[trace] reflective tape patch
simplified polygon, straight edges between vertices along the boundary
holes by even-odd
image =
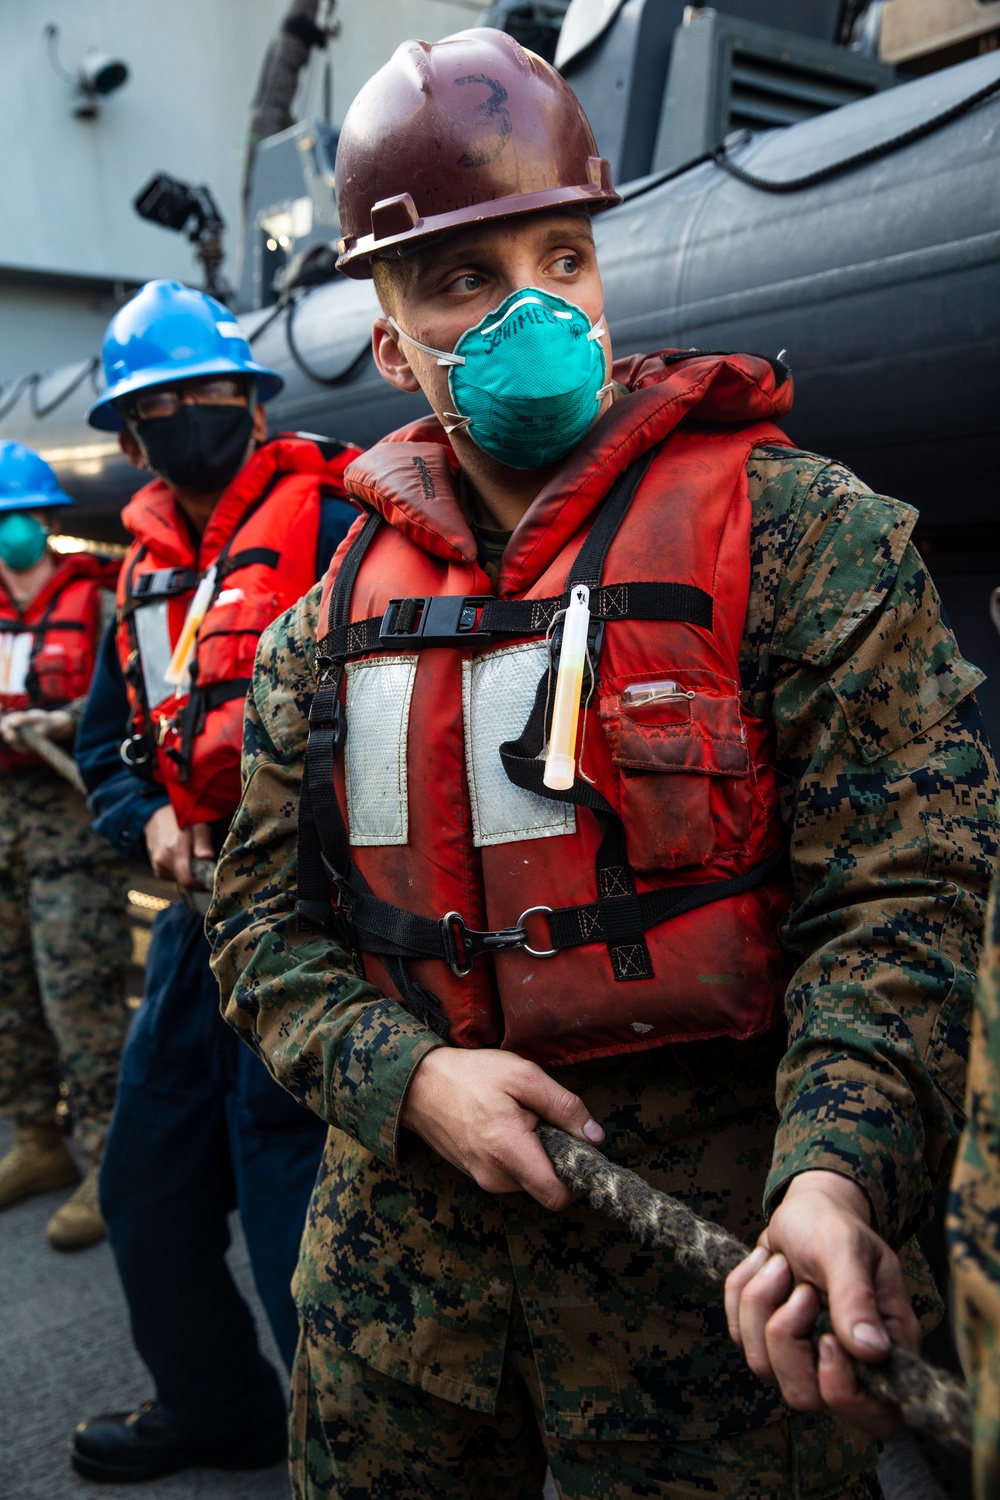
[[[574,833],[576,829],[575,808],[570,804],[551,801],[514,785],[507,776],[499,755],[500,744],[520,737],[531,711],[540,677],[547,667],[547,648],[543,642],[508,647],[463,663],[463,701],[467,771],[473,818],[474,844],[478,847]]]
[[[417,667],[416,655],[348,662],[346,696],[347,738],[345,752],[345,768],[350,844],[356,846],[406,845],[408,838],[407,740],[411,698]]]
[[[164,678],[173,653],[169,632],[167,599],[160,599],[138,607],[133,615],[147,703],[151,710],[168,698],[175,695],[175,686]]]
[[[0,694],[18,696],[25,694],[34,638],[33,632],[17,632],[7,631],[0,634]]]

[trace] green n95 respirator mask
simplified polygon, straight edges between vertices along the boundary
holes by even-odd
[[[449,367],[449,389],[455,410],[443,414],[447,432],[465,430],[480,448],[511,468],[531,470],[559,460],[582,439],[596,418],[601,400],[611,387],[606,381],[606,358],[600,339],[604,327],[603,316],[595,327],[580,307],[554,294],[530,287],[512,292],[503,303],[460,337],[453,352],[440,351],[409,336],[391,316],[388,321],[403,340],[436,357],[440,365]]]
[[[28,571],[42,559],[47,543],[48,531],[45,525],[34,515],[26,511],[15,511],[0,516],[0,559],[14,572]]]

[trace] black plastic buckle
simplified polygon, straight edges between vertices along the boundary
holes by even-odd
[[[335,701],[332,719],[332,752],[334,756],[338,756],[344,747],[347,735],[347,729],[346,714],[339,696]]]
[[[197,585],[200,575],[191,570],[180,567],[167,568],[140,575],[132,590],[133,599],[166,598],[179,594],[189,592]]]
[[[356,906],[356,898],[348,880],[342,872],[335,868],[325,853],[321,853],[321,860],[333,890],[336,909],[346,924],[352,925],[354,911]]]
[[[446,914],[439,922],[446,960],[451,971],[458,977],[465,977],[471,972],[475,958],[484,953],[522,948],[526,945],[528,937],[526,929],[522,926],[489,931],[469,930],[460,914],[454,911]]]
[[[598,679],[598,664],[602,649],[606,623],[603,618],[596,618],[592,616],[588,627],[587,652],[594,678],[594,687]],[[557,672],[561,653],[563,626],[563,620],[559,619],[552,632],[549,645],[551,668],[553,673]],[[581,702],[585,701],[592,688],[588,673],[585,672],[581,688]]]
[[[420,596],[413,598],[391,599],[382,620],[379,633],[379,643],[399,644],[458,645],[467,643],[469,637],[476,634],[481,611],[491,600],[491,596]]]
[[[324,674],[317,687],[310,706],[309,717],[310,731],[332,729],[331,746],[333,757],[338,756],[346,741],[347,729],[346,714],[339,696],[333,696],[331,709],[329,702],[332,695],[332,680],[330,675]]]

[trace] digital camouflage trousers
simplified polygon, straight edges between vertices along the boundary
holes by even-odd
[[[294,1500],[437,1500],[438,1495],[475,1500],[541,1500],[548,1466],[561,1500],[624,1500],[628,1497],[665,1497],[681,1500],[881,1500],[874,1445],[859,1432],[824,1415],[798,1415],[725,1439],[678,1443],[647,1441],[601,1442],[543,1436],[540,1393],[523,1312],[515,1308],[495,1412],[485,1413],[461,1407],[386,1376],[303,1325],[293,1368],[290,1461]]]
[[[6,773],[0,780],[0,1114],[23,1124],[53,1120],[61,1083],[65,1083],[77,1142],[92,1159],[100,1154],[114,1099],[119,1057],[128,1022],[125,1000],[125,972],[130,950],[125,911],[125,866],[93,831],[83,797],[47,768]]]

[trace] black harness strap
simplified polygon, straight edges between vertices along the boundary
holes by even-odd
[[[31,707],[41,707],[40,685],[36,667],[36,658],[42,646],[45,634],[48,628],[50,618],[58,598],[56,595],[49,603],[40,621],[35,626],[29,652],[29,659],[25,679],[25,688]]]
[[[711,630],[713,625],[713,601],[711,595],[694,586],[668,582],[625,582],[611,585],[595,586],[590,592],[590,610],[592,617],[604,621],[627,619],[689,623]],[[488,634],[526,635],[546,632],[557,612],[568,605],[572,583],[568,583],[565,593],[557,599],[531,600],[491,600],[483,609],[480,628]]]
[[[147,554],[148,548],[142,543],[128,569],[125,581],[125,601],[120,613],[120,621],[125,624],[129,642],[129,658],[124,674],[135,694],[126,728],[126,736],[120,747],[120,754],[124,763],[134,774],[147,781],[154,781],[155,747],[150,710],[142,666],[138,633],[134,617],[135,597],[144,578],[135,583],[135,570]],[[162,570],[149,576],[156,579],[165,571],[171,573],[184,570]]]
[[[669,918],[751,889],[772,877],[785,857],[783,850],[736,879],[639,892],[625,853],[625,828],[614,806],[595,788],[578,776],[570,790],[555,793],[543,785],[548,671],[541,676],[528,722],[519,739],[500,746],[501,759],[510,781],[538,795],[588,808],[596,816],[603,835],[596,862],[598,900],[578,907],[528,909],[514,927],[490,931],[469,930],[459,912],[436,919],[422,916],[376,897],[351,859],[349,835],[336,794],[333,763],[345,745],[347,729],[340,693],[346,660],[381,650],[446,644],[464,646],[485,643],[497,635],[522,636],[547,633],[577,584],[586,583],[591,592],[591,658],[595,673],[605,621],[619,619],[673,620],[713,629],[713,598],[694,586],[651,582],[600,584],[607,553],[657,450],[651,451],[629,466],[611,490],[578,555],[562,597],[542,600],[505,600],[468,596],[432,596],[393,600],[383,616],[350,622],[350,599],[365,554],[381,523],[380,516],[371,515],[340,567],[317,655],[318,685],[312,701],[298,831],[298,898],[295,911],[300,920],[329,929],[334,919],[330,903],[331,883],[336,892],[343,929],[361,973],[360,951],[379,955],[409,1010],[446,1038],[450,1027],[437,998],[407,975],[406,958],[432,958],[446,962],[457,976],[468,974],[479,955],[524,948],[540,957],[586,943],[605,943],[616,980],[654,977],[645,932]],[[547,916],[550,949],[532,949],[525,921],[534,911]],[[558,662],[561,627],[558,621],[552,637],[552,671]]]
[[[779,872],[788,857],[783,846],[758,865],[740,876],[695,886],[658,889],[621,896],[612,896],[586,905],[550,910],[547,915],[552,946],[558,950],[603,941],[611,948],[641,942],[645,932],[664,921],[719,900],[741,895],[765,882]]]
[[[629,509],[640,484],[662,444],[658,444],[636,460],[619,476],[605,500],[576,558],[567,581],[566,592],[570,592],[574,586],[582,584],[595,589],[599,588],[607,552]]]
[[[135,579],[135,570],[149,549],[143,544],[130,565],[125,584],[125,599],[119,617],[129,631],[130,661],[127,673],[137,699],[129,719],[128,734],[121,748],[122,758],[131,770],[153,780],[156,750],[141,664],[141,653],[133,614],[143,606],[195,591],[204,575],[196,569],[178,567],[154,570]],[[192,664],[188,700],[177,721],[180,744],[169,752],[178,765],[179,780],[189,779],[194,739],[202,732],[208,712],[221,704],[245,696],[250,678],[234,679],[201,687],[197,681],[197,658]],[[276,474],[244,515],[239,526],[223,546],[217,558],[215,585],[208,608],[214,603],[226,577],[241,568],[255,564],[277,567],[281,557],[277,550],[263,546],[230,551],[237,535],[269,496],[282,475]]]
[[[84,633],[88,627],[81,621],[66,620],[58,621],[54,626],[50,622],[50,616],[54,605],[50,604],[42,620],[38,622],[32,623],[21,620],[10,620],[0,621],[0,634],[31,634],[39,635],[51,628],[61,631],[77,632]]]
[[[250,677],[235,678],[214,683],[202,688],[197,685],[197,661],[191,666],[191,687],[184,707],[176,723],[181,746],[169,749],[167,753],[179,763],[181,781],[187,780],[190,770],[190,756],[194,741],[203,731],[208,713],[227,702],[245,699],[251,681]],[[187,750],[186,758],[184,752],[186,746]]]
[[[334,912],[330,895],[331,881],[326,872],[316,819],[312,809],[308,776],[304,774],[300,792],[299,810],[297,822],[297,887],[295,909],[296,922],[300,929],[305,925],[327,931],[334,927]],[[355,953],[353,940],[344,932],[340,934],[347,952]]]
[[[250,678],[238,679],[202,686],[198,680],[198,662],[196,653],[190,667],[190,683],[187,702],[177,721],[178,744],[167,751],[178,767],[178,777],[183,782],[189,780],[195,740],[202,732],[209,712],[223,703],[245,697]],[[273,549],[261,547],[232,551],[236,539],[252,517],[264,504],[282,477],[281,473],[276,473],[244,514],[237,528],[225,542],[215,560],[215,577],[211,596],[206,606],[206,614],[216,601],[226,577],[238,569],[257,562],[276,568],[281,555]]]
[[[346,659],[331,655],[325,647],[331,633],[347,621],[351,596],[362,561],[383,521],[379,514],[371,514],[341,565],[331,593],[326,636],[319,644],[316,661],[320,675],[312,701],[298,829],[298,896],[295,909],[299,921],[315,922],[316,913],[325,908],[321,925],[328,929],[331,923],[330,884],[337,891],[346,946],[355,954],[355,968],[362,973],[358,932],[355,926],[358,902],[377,902],[351,859],[349,837],[336,795],[333,765],[346,740],[346,721],[339,697]],[[409,976],[402,958],[421,955],[421,949],[405,948],[388,938],[377,948],[365,941],[364,949],[378,952],[407,1010],[445,1039],[451,1026],[437,997]],[[400,916],[418,923],[423,920],[401,911]]]
[[[298,826],[298,865],[296,914],[302,919],[314,923],[317,909],[324,908],[323,926],[331,922],[330,884],[335,872],[346,871],[350,865],[349,840],[336,797],[332,767],[346,740],[346,723],[339,699],[344,663],[326,653],[324,640],[317,646],[316,665],[318,678],[309,713],[309,731]],[[380,515],[371,514],[341,564],[330,598],[327,635],[349,610],[351,593],[364,557],[382,522]]]
[[[343,661],[377,651],[449,644],[463,646],[483,645],[496,636],[522,637],[547,633],[558,613],[568,605],[572,586],[585,582],[590,588],[590,613],[595,622],[626,619],[685,622],[709,630],[713,629],[713,601],[711,595],[695,586],[669,582],[645,581],[601,585],[600,577],[608,549],[657,450],[651,450],[623,472],[607,497],[581,549],[562,596],[538,599],[504,600],[489,596],[420,596],[390,600],[383,615],[352,622],[345,618],[331,619],[319,650],[332,660]],[[596,630],[591,646],[598,643]]]
[[[206,713],[225,703],[246,697],[252,678],[248,676],[213,683],[201,691],[205,714]]]
[[[123,617],[149,603],[195,591],[203,575],[195,569],[178,568],[159,569],[142,575],[133,586],[129,583],[128,595],[123,610]],[[217,564],[217,582],[239,569],[256,563],[276,568],[280,560],[280,554],[272,548],[256,547],[233,553]]]
[[[200,581],[201,575],[197,570],[178,568],[161,569],[142,575],[133,585],[132,578],[134,571],[134,564],[128,578],[125,604],[122,609],[122,618],[128,618],[136,609],[157,601],[193,591]],[[138,555],[135,562],[139,561]]]
[[[217,561],[217,578],[219,582],[232,573],[242,568],[257,564],[276,568],[280,560],[279,551],[265,547],[256,547],[241,550]]]
[[[637,895],[634,875],[627,858],[624,826],[617,812],[602,796],[596,805],[597,791],[578,775],[567,794],[555,794],[543,784],[544,764],[540,757],[551,727],[544,720],[548,673],[540,681],[531,715],[519,741],[500,746],[501,760],[510,780],[550,799],[555,795],[592,810],[603,836],[594,864],[599,908],[606,902],[623,902],[630,913],[628,921],[608,924],[607,950],[616,982],[653,978],[654,970],[640,916],[634,905]],[[598,592],[608,551],[661,444],[632,463],[614,485],[576,557],[567,582],[567,594],[580,583]],[[592,624],[589,640],[591,671],[595,681],[603,631]],[[554,677],[557,670],[562,629],[558,625],[552,638],[550,670]],[[712,619],[712,600],[701,591],[692,589],[687,592],[708,598],[708,619]]]
[[[391,600],[384,614],[333,627],[321,643],[321,650],[332,658],[345,660],[383,650],[415,649],[441,645],[474,646],[488,643],[493,637],[545,635],[559,611],[567,608],[569,589],[561,596],[538,599],[506,600],[476,596],[421,596]],[[594,587],[589,600],[592,619],[602,622],[626,619],[687,623],[711,630],[713,626],[713,601],[711,595],[694,586],[676,583],[639,581]]]
[[[0,628],[3,633],[31,633],[33,637],[29,652],[29,658],[25,678],[25,691],[31,707],[58,707],[62,704],[42,697],[41,686],[35,661],[43,647],[46,635],[51,630],[85,633],[87,628],[82,621],[67,620],[53,623],[51,618],[62,592],[61,587],[48,604],[41,619],[33,625],[23,621],[4,622]]]

